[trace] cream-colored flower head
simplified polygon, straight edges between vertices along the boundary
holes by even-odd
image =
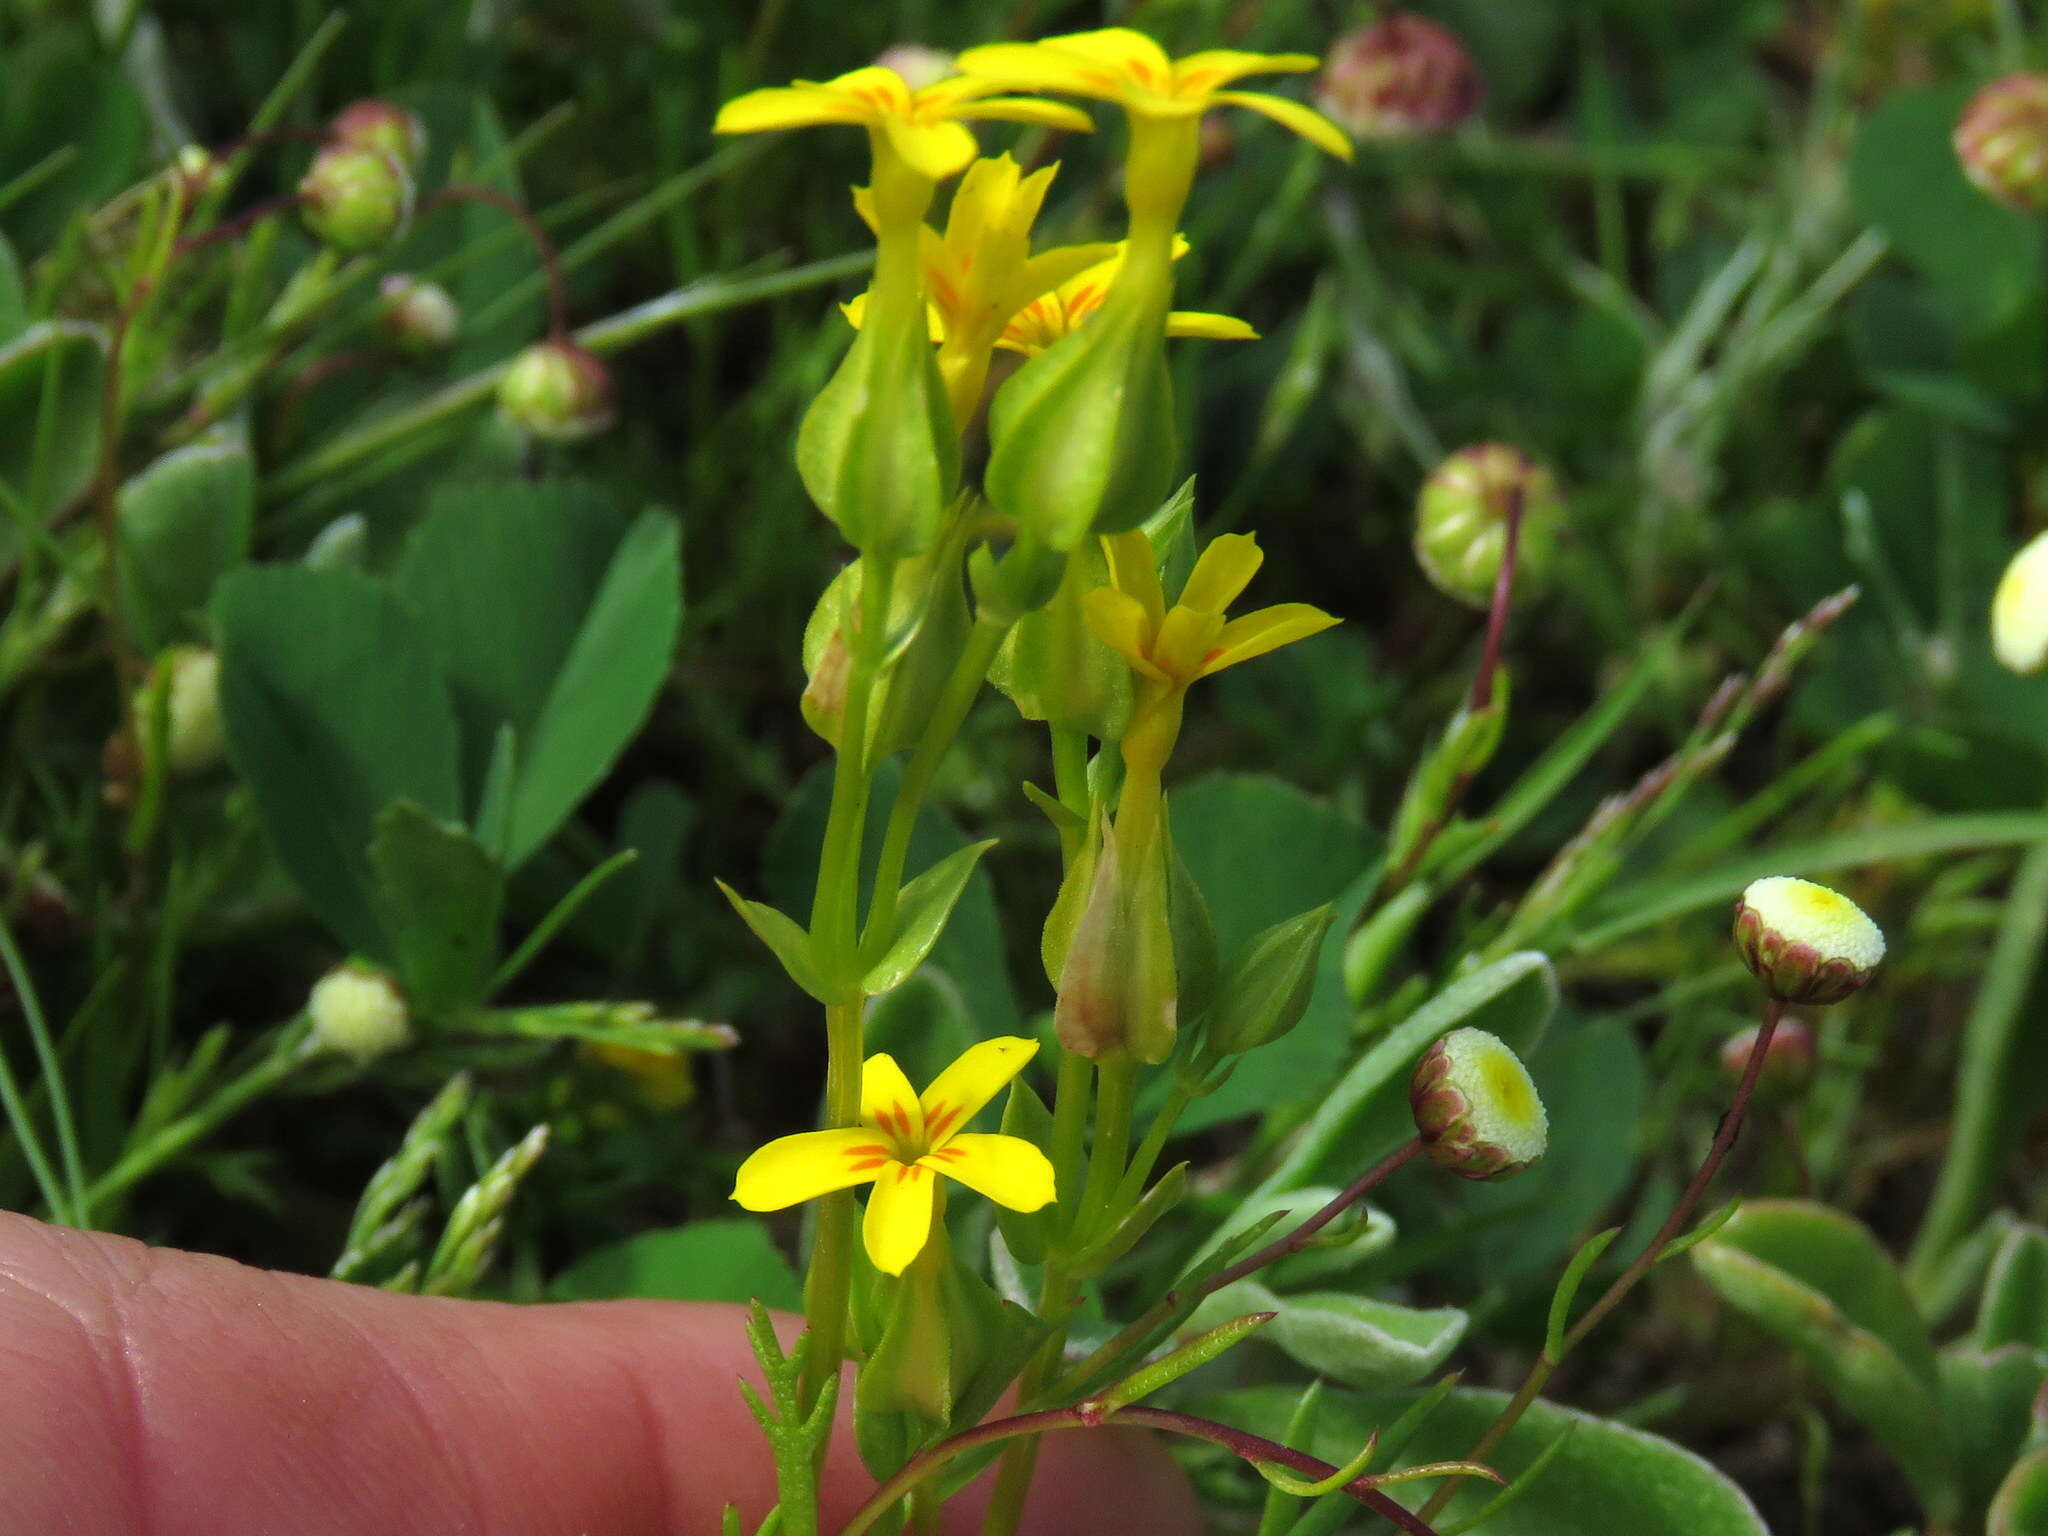
[[[1517,1055],[1493,1034],[1466,1026],[1443,1035],[1419,1061],[1410,1085],[1411,1106],[1426,1155],[1440,1166],[1469,1179],[1493,1181],[1519,1173],[1540,1159],[1547,1148],[1548,1119],[1530,1074]]]
[[[2048,665],[2048,532],[2043,532],[2024,545],[2010,562],[1994,594],[1991,611],[1992,643],[2000,663],[2022,675],[2039,671]]]
[[[351,962],[335,968],[320,979],[311,991],[306,1008],[316,1040],[329,1049],[364,1064],[404,1046],[411,1036],[408,1004],[396,980],[380,969]]]
[[[1838,1001],[1867,984],[1887,951],[1882,931],[1853,901],[1825,887],[1795,877],[1771,876],[1750,883],[1737,904],[1735,931],[1736,944],[1746,964],[1778,1002],[1816,1005]]]

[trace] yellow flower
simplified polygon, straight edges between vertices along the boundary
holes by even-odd
[[[1075,330],[1100,308],[1123,265],[1125,246],[1120,242],[1114,255],[1091,266],[1021,307],[1005,325],[995,345],[1033,357]],[[1174,310],[1166,316],[1166,336],[1230,341],[1256,339],[1259,333],[1245,321],[1227,315]],[[1173,253],[1176,259],[1188,249],[1185,238],[1177,239]]]
[[[1266,73],[1298,73],[1314,70],[1319,60],[1306,54],[1265,54],[1228,50],[1199,51],[1175,62],[1149,35],[1124,27],[1054,36],[1033,44],[1000,43],[967,50],[955,63],[964,75],[991,82],[998,88],[1059,92],[1115,102],[1134,116],[1153,118],[1198,117],[1213,106],[1235,104],[1264,114],[1339,159],[1350,160],[1353,148],[1347,136],[1324,116],[1299,103],[1271,94],[1220,89],[1245,76]]]
[[[697,1092],[689,1056],[681,1051],[629,1046],[609,1042],[585,1041],[580,1050],[585,1059],[611,1069],[630,1080],[639,1099],[650,1109],[673,1109],[693,1101]]]
[[[1264,558],[1251,535],[1224,534],[1211,541],[1200,556],[1174,606],[1167,608],[1150,543],[1141,529],[1106,538],[1113,585],[1090,592],[1084,599],[1089,625],[1099,639],[1123,655],[1140,678],[1178,692],[1196,680],[1328,629],[1340,621],[1307,603],[1286,603],[1228,620],[1225,613],[1258,571]]]
[[[781,1137],[754,1152],[738,1170],[733,1199],[749,1211],[776,1210],[859,1184],[874,1183],[863,1225],[864,1245],[876,1268],[899,1276],[928,1242],[933,1224],[937,1177],[942,1174],[1011,1209],[1030,1213],[1055,1199],[1053,1167],[1036,1145],[1015,1136],[963,1132],[962,1128],[1020,1072],[1038,1050],[1037,1041],[1004,1036],[970,1047],[918,1096],[893,1058],[883,1053],[867,1059],[863,1074],[861,1124],[856,1128],[825,1130]]]
[[[713,127],[717,133],[748,133],[818,125],[842,124],[866,127],[920,175],[935,181],[954,175],[974,158],[976,145],[963,120],[1006,120],[1080,131],[1092,130],[1092,121],[1080,110],[1054,103],[996,95],[1004,86],[998,81],[952,77],[913,91],[896,70],[870,65],[823,82],[797,80],[789,86],[754,90],[723,105]]]

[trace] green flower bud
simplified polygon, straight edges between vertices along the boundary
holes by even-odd
[[[1081,598],[1087,592],[1110,584],[1107,563],[1099,541],[1089,541],[1066,557],[1061,583],[1051,602],[1024,615],[1013,625],[988,679],[1011,699],[1024,719],[1045,721],[1056,727],[1083,730],[1105,742],[1119,739],[1128,723],[1133,701],[1132,673],[1128,662],[1094,636],[1083,615]]]
[[[1994,593],[1991,611],[1993,649],[2001,663],[2015,672],[2028,675],[2048,667],[2048,531],[2035,536],[2011,560]]]
[[[1757,880],[1744,890],[1736,908],[1734,935],[1739,954],[1775,1001],[1797,1005],[1823,1005],[1839,1001],[1868,984],[1887,949],[1881,929],[1852,901],[1825,887],[1792,877],[1776,876]]]
[[[410,1038],[410,1018],[406,998],[396,979],[380,969],[355,961],[332,969],[315,984],[308,998],[307,1009],[314,1039],[325,1048],[364,1064],[405,1046]]]
[[[1220,985],[1218,998],[1205,1020],[1205,1042],[1216,1055],[1237,1055],[1278,1039],[1293,1029],[1306,1011],[1317,977],[1322,944],[1332,917],[1332,909],[1326,904],[1268,929],[1255,937]]]
[[[221,717],[218,655],[201,647],[177,647],[159,657],[146,684],[135,694],[134,711],[145,756],[155,738],[158,708],[163,708],[165,765],[173,775],[186,776],[206,771],[225,760],[226,742]]]
[[[1035,539],[1065,553],[1079,548],[1094,535],[1134,529],[1156,510],[1176,485],[1177,446],[1171,383],[1165,359],[1165,324],[1171,293],[1170,270],[1146,274],[1129,261],[1096,315],[1020,368],[997,392],[990,407],[991,456],[984,479],[989,501]]]
[[[497,395],[500,411],[515,426],[541,440],[563,442],[579,440],[610,427],[616,418],[612,381],[607,367],[592,353],[571,341],[550,339],[530,346],[515,357],[500,380]]]
[[[445,288],[406,273],[391,273],[381,280],[376,325],[381,335],[393,348],[410,355],[423,355],[448,347],[459,331],[460,317],[456,304]]]
[[[192,203],[214,191],[221,184],[222,168],[217,158],[205,147],[197,144],[187,144],[178,151],[172,162],[170,174],[177,182],[187,203]]]
[[[1458,37],[1442,27],[1415,14],[1395,12],[1368,26],[1347,33],[1332,45],[1315,90],[1315,105],[1358,141],[1440,135],[1460,125],[1477,110],[1482,93],[1480,78]]]
[[[1517,1174],[1541,1159],[1547,1147],[1548,1120],[1533,1082],[1519,1057],[1494,1035],[1466,1026],[1452,1031],[1435,1042],[1420,1060],[1411,1079],[1410,1101],[1425,1154],[1439,1166],[1470,1180],[1495,1181]]]
[[[1781,1019],[1770,1040],[1755,1086],[1755,1097],[1765,1102],[1785,1103],[1802,1096],[1815,1074],[1817,1055],[1814,1031],[1801,1020]],[[1739,1082],[1744,1074],[1761,1026],[1754,1026],[1729,1037],[1717,1053],[1720,1067],[1731,1083]]]
[[[1178,994],[1168,896],[1168,879],[1159,838],[1139,868],[1126,868],[1115,834],[1105,827],[1085,901],[1062,960],[1053,1022],[1063,1048],[1091,1059],[1131,1058],[1154,1065],[1170,1056],[1177,1031]],[[1086,866],[1078,859],[1068,879]]]
[[[325,244],[350,255],[384,246],[402,230],[411,216],[414,195],[411,179],[399,160],[379,149],[332,144],[320,151],[299,185],[302,215],[310,231]]]
[[[337,115],[328,126],[328,139],[333,144],[380,151],[388,155],[409,172],[417,169],[426,149],[427,137],[425,124],[417,114],[382,100],[367,99],[356,102]]]
[[[1526,591],[1543,581],[1554,552],[1564,506],[1550,471],[1513,447],[1495,442],[1462,448],[1445,459],[1424,483],[1419,502],[1414,549],[1428,579],[1446,594],[1482,609],[1490,603],[1505,551],[1508,513],[1517,494],[1521,500],[1517,579]]]
[[[1961,113],[1953,133],[1953,145],[1966,178],[1983,192],[2010,207],[2031,214],[2048,213],[2048,74],[2014,73],[1991,82],[1978,91]]]

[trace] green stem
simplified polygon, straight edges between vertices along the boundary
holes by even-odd
[[[890,939],[909,846],[922,805],[938,770],[955,739],[1008,632],[1008,625],[977,620],[948,676],[918,744],[907,763],[886,825],[863,943],[863,952],[885,948]]]
[[[821,1199],[805,1292],[805,1313],[810,1342],[799,1387],[799,1406],[808,1414],[828,1380],[837,1372],[845,1352],[845,1329],[852,1272],[856,1206],[852,1191],[838,1191]],[[862,1062],[862,1002],[858,1000],[827,1006],[828,1067],[825,1118],[828,1127],[853,1126],[859,1120]]]
[[[1126,1058],[1111,1058],[1097,1063],[1097,1103],[1094,1139],[1085,1189],[1075,1229],[1076,1241],[1083,1246],[1101,1234],[1095,1229],[1112,1215],[1115,1196],[1126,1173],[1138,1078],[1137,1063]]]
[[[66,1200],[49,1204],[53,1219],[66,1223],[68,1205],[70,1221],[83,1221],[87,1207],[85,1182],[79,1142],[71,1111],[71,1104],[60,1058],[37,993],[8,924],[0,918],[0,950],[41,1070],[65,1182]],[[28,1129],[25,1113],[15,1114],[11,1100],[8,1112],[22,1130]],[[25,1153],[31,1149],[28,1137],[21,1137]]]
[[[1021,1404],[1035,1399],[1056,1375],[1063,1361],[1067,1330],[1065,1318],[1074,1298],[1074,1284],[1059,1261],[1053,1260],[1046,1265],[1037,1312],[1042,1319],[1055,1320],[1053,1331],[1017,1379],[1015,1401]],[[1010,1448],[1004,1455],[983,1527],[983,1536],[1015,1536],[1032,1480],[1040,1441],[1033,1436]]]
[[[244,1108],[286,1081],[307,1059],[299,1020],[283,1028],[269,1052],[248,1070],[222,1087],[201,1106],[167,1125],[124,1153],[120,1160],[87,1187],[78,1217],[80,1225],[90,1225],[96,1210],[190,1148]]]
[[[1165,1101],[1149,1127],[1135,1154],[1131,1158],[1113,1202],[1113,1208],[1126,1208],[1136,1203],[1178,1121],[1199,1094],[1200,1082],[1196,1078],[1176,1075]]]

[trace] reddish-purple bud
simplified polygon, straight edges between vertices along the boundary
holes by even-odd
[[[1954,128],[1953,144],[1966,177],[1985,194],[2020,211],[2036,214],[2048,213],[2048,74],[2014,73],[1988,83],[1967,103]]]
[[[1755,1087],[1755,1096],[1764,1102],[1783,1103],[1800,1097],[1812,1081],[1818,1059],[1814,1030],[1801,1020],[1786,1018],[1779,1023],[1766,1049]],[[1729,1037],[1719,1050],[1719,1063],[1731,1082],[1738,1082],[1744,1074],[1761,1028],[1754,1026]]]
[[[1369,26],[1347,33],[1332,46],[1315,90],[1316,106],[1355,138],[1361,140],[1436,135],[1457,127],[1476,111],[1482,94],[1479,76],[1459,39],[1441,26],[1413,14],[1396,12]]]
[[[425,151],[427,140],[425,125],[416,113],[375,98],[356,102],[337,115],[329,125],[328,136],[331,142],[352,147],[374,149],[388,154],[409,172],[416,170]]]
[[[1737,903],[1733,935],[1741,957],[1775,1001],[1797,1005],[1823,1005],[1839,1001],[1868,984],[1886,951],[1882,931],[1854,902],[1829,889],[1794,877],[1772,876],[1751,883]]]

